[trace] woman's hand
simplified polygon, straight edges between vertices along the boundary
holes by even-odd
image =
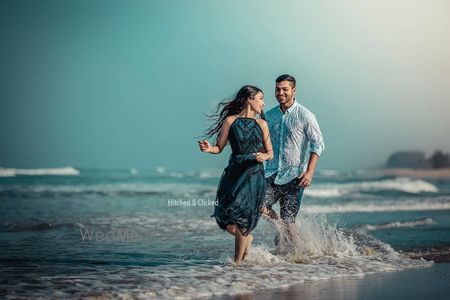
[[[199,146],[201,151],[204,152],[208,152],[206,153],[210,152],[211,148],[211,147],[210,143],[206,140],[201,140],[203,141],[198,141]]]
[[[267,153],[263,153],[260,152],[256,153],[255,154],[255,159],[259,162],[263,162],[267,160],[268,160],[269,156]]]

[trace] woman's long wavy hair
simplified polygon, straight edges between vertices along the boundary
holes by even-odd
[[[240,88],[233,100],[225,100],[219,103],[215,113],[211,115],[207,115],[208,118],[213,121],[213,124],[205,131],[205,135],[209,138],[214,138],[216,142],[219,135],[224,121],[227,117],[238,114],[245,108],[247,103],[247,99],[253,99],[258,92],[264,93],[257,87],[249,85],[246,85]],[[260,116],[264,120],[264,113],[262,112]]]

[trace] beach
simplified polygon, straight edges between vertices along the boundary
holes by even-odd
[[[265,300],[277,299],[278,300],[311,299],[321,300],[336,299],[364,299],[371,300],[382,299],[386,300],[391,299],[406,299],[410,300],[429,299],[448,299],[450,294],[450,263],[440,263],[428,268],[378,274],[369,274],[359,277],[335,278],[323,281],[307,282],[284,288],[262,290],[254,293],[242,294],[230,296],[214,297],[209,299],[232,300],[248,300],[252,299]]]
[[[31,299],[210,300],[375,299],[450,299],[450,119],[450,0],[356,1],[288,1],[26,0],[0,0],[0,106],[0,300]]]
[[[0,297],[8,299],[20,298],[119,299],[195,299],[199,298],[250,299],[296,298],[335,299],[424,298],[429,295],[438,300],[448,292],[448,272],[450,257],[450,180],[387,176],[377,171],[340,172],[335,170],[318,171],[313,185],[305,191],[300,213],[296,220],[298,235],[291,248],[274,247],[274,237],[278,230],[279,223],[261,219],[253,233],[254,239],[252,249],[240,268],[233,264],[234,239],[219,229],[211,215],[214,208],[214,198],[221,170],[182,172],[161,168],[149,170],[133,169],[89,169],[65,167],[53,169],[0,169],[0,241]]]

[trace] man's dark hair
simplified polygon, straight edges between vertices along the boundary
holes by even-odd
[[[292,87],[296,87],[296,80],[293,76],[286,74],[282,74],[284,75],[280,75],[276,80],[276,83],[279,83],[283,81],[288,81],[292,83]]]

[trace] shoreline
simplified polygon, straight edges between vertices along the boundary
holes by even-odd
[[[385,176],[408,177],[416,178],[431,179],[441,179],[450,180],[450,168],[434,169],[419,169],[397,168],[386,168],[381,170]]]
[[[374,273],[363,275],[360,277],[349,277],[333,278],[328,280],[312,281],[297,284],[284,288],[278,288],[262,290],[251,293],[245,293],[234,295],[219,295],[210,297],[206,299],[235,300],[244,300],[256,299],[269,300],[273,299],[282,300],[307,299],[325,300],[332,299],[407,299],[411,300],[428,299],[447,299],[450,292],[450,263],[436,263],[428,268],[415,269],[381,273]]]

